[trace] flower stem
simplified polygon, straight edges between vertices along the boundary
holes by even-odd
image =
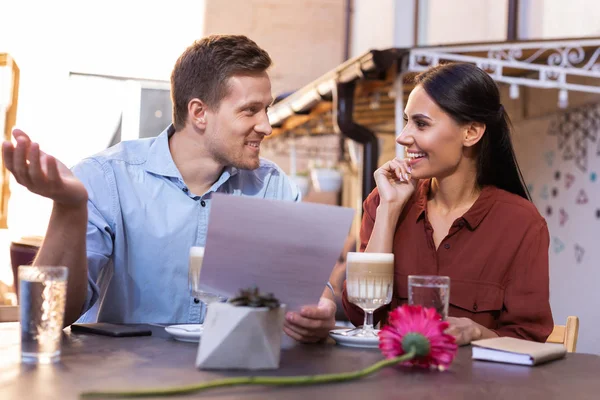
[[[342,373],[315,375],[282,377],[270,376],[241,377],[227,378],[203,383],[184,386],[160,389],[154,389],[134,391],[112,392],[85,392],[80,395],[81,398],[108,397],[123,397],[127,398],[144,397],[150,396],[154,397],[186,394],[203,391],[213,388],[224,387],[229,387],[243,385],[269,385],[274,386],[314,384],[347,381],[364,377],[374,373],[385,367],[392,366],[412,359],[415,355],[414,347],[411,351],[395,358],[382,360],[370,366],[358,371]]]

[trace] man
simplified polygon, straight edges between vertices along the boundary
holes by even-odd
[[[53,200],[53,208],[45,238],[34,265],[67,265],[69,276],[65,324],[70,325],[87,312],[83,319],[119,323],[198,323],[203,320],[204,310],[200,301],[189,296],[187,283],[188,255],[190,246],[205,246],[212,192],[295,201],[301,200],[297,189],[275,164],[259,158],[260,143],[272,132],[267,116],[267,110],[272,101],[270,80],[267,71],[272,62],[268,54],[245,36],[209,36],[192,44],[177,60],[171,76],[173,108],[173,124],[155,138],[123,142],[81,162],[71,171],[53,157],[46,154],[21,130],[13,130],[16,146],[9,142],[2,143],[5,164],[19,182],[32,192]],[[284,329],[291,337],[306,342],[321,340],[334,325],[335,306],[326,290],[318,306],[307,306],[299,313],[288,313]]]
[[[346,280],[346,269],[347,265],[346,261],[348,252],[353,252],[357,251],[356,246],[356,239],[352,233],[347,236],[347,237],[339,257],[330,275],[329,281],[334,294],[334,300],[336,304],[336,315],[335,319],[338,321],[347,321],[347,317],[343,308],[342,291],[343,293],[343,285]]]

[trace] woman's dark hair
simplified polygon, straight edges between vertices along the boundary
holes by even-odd
[[[480,186],[491,185],[518,195],[526,199],[531,200],[516,159],[511,139],[511,125],[510,120],[500,101],[500,96],[498,88],[493,79],[483,70],[471,64],[465,63],[450,63],[433,67],[415,77],[415,83],[422,86],[435,103],[459,123],[478,122],[486,124],[486,131],[478,144],[477,165],[477,182]]]

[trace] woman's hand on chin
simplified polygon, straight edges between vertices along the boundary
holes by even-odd
[[[400,160],[396,158],[387,162],[374,172],[374,176],[377,186],[380,198],[380,204],[385,206],[402,208],[415,191],[418,181],[412,177],[412,169],[407,159]]]

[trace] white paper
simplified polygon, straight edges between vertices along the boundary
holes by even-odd
[[[240,289],[256,286],[263,292],[272,293],[291,310],[297,311],[302,305],[317,304],[350,231],[354,213],[354,209],[319,204],[272,200],[221,194],[215,193],[212,198],[205,252],[200,278],[200,289],[230,297],[238,293]]]

